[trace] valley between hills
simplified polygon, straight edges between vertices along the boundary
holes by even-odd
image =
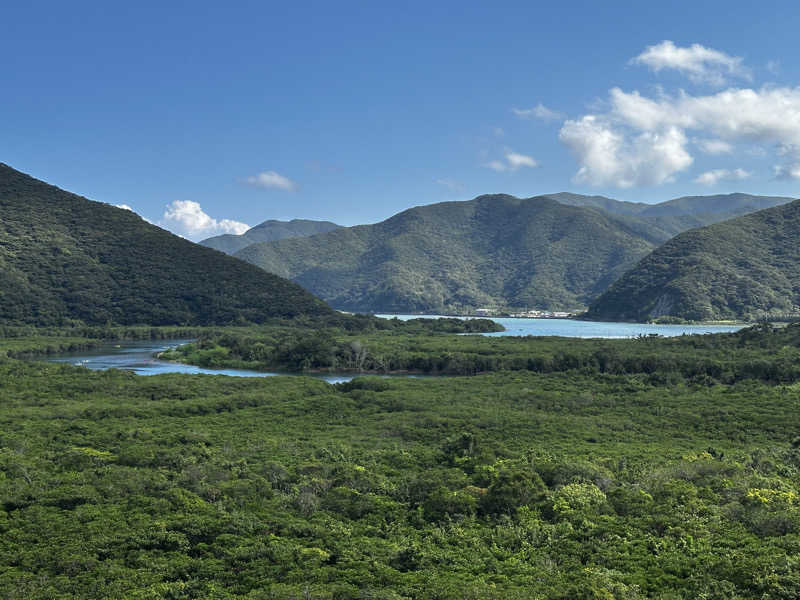
[[[0,164],[0,596],[8,598],[164,598],[365,600],[736,598],[798,598],[800,585],[800,325],[792,319],[798,308],[798,200],[740,195],[683,198],[653,206],[571,194],[518,198],[500,195],[409,209],[379,224],[348,227],[304,221],[267,222],[242,235],[193,244],[122,209],[82,198]],[[492,337],[504,328],[492,319],[378,318],[372,311],[468,311],[485,306],[587,309],[586,318],[643,321],[758,320],[734,333],[597,339],[521,336]],[[143,375],[123,368],[93,369],[56,359],[66,353],[154,340],[173,341],[160,360],[202,366],[207,373]],[[228,377],[220,369],[286,373],[293,376]],[[349,380],[333,384],[306,375],[347,372]]]

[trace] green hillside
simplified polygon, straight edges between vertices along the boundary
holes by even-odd
[[[77,322],[92,324],[223,324],[241,322],[261,322],[270,317],[331,313],[330,308],[296,285],[215,251],[194,244],[146,222],[132,212],[89,200],[42,182],[0,163],[0,324],[62,325]]]
[[[240,235],[228,234],[216,236],[200,241],[200,244],[232,255],[239,250],[254,243],[264,242],[297,237],[305,237],[334,230],[342,226],[328,221],[319,221],[299,219],[294,219],[290,221],[268,220],[252,228]]]
[[[587,316],[591,318],[641,321],[668,316],[692,320],[752,319],[764,316],[800,312],[800,200],[794,202],[681,234],[653,252],[619,280],[591,306]]]
[[[506,195],[486,195],[467,202],[451,202],[412,208],[378,224],[344,228],[321,235],[252,245],[235,255],[276,274],[294,280],[338,308],[356,311],[423,312],[466,309],[489,305],[520,307],[565,308],[582,307],[649,251],[671,236],[636,218],[568,206],[544,197],[521,199]]]
[[[705,225],[723,220],[791,202],[794,198],[784,197],[761,196],[739,193],[703,196],[689,196],[678,198],[655,204],[621,201],[600,196],[591,196],[563,192],[546,195],[563,204],[598,208],[611,213],[643,217],[694,217]]]

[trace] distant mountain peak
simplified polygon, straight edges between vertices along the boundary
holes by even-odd
[[[240,235],[228,234],[216,236],[200,241],[200,244],[232,255],[249,245],[254,243],[299,237],[305,237],[334,230],[341,226],[329,221],[320,221],[301,219],[293,219],[289,221],[270,219],[255,226]]]

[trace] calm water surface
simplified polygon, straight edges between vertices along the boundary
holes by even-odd
[[[630,323],[578,321],[569,319],[498,318],[491,318],[505,327],[507,331],[485,334],[489,336],[555,336],[585,338],[629,338],[641,335],[656,334],[664,336],[677,336],[685,334],[697,334],[731,332],[738,331],[743,325],[657,325]],[[423,315],[382,314],[377,316],[387,318],[395,317],[402,320],[419,318]],[[424,315],[429,318],[436,318],[440,315]]]
[[[241,369],[213,369],[160,360],[155,355],[168,349],[187,343],[193,340],[161,340],[159,341],[129,341],[115,342],[100,346],[92,350],[50,355],[45,360],[49,362],[64,363],[85,367],[94,370],[119,369],[132,371],[141,375],[154,375],[167,373],[203,374],[248,377],[265,377],[285,375],[297,375],[292,373],[266,372]],[[337,383],[349,381],[355,376],[330,374],[310,375],[303,375],[322,379],[330,383]]]
[[[207,374],[247,377],[266,377],[284,375],[298,375],[292,373],[266,372],[241,369],[212,369],[161,360],[155,356],[162,351],[187,343],[192,340],[162,340],[158,341],[129,341],[109,343],[93,350],[52,355],[44,359],[50,362],[67,363],[95,370],[103,370],[112,368],[129,370],[141,375],[153,375],[165,373]],[[565,319],[534,319],[494,318],[505,327],[507,331],[485,334],[489,336],[557,336],[583,338],[627,338],[650,334],[669,336],[737,331],[743,326],[657,325],[576,321]],[[355,376],[351,374],[303,374],[334,383],[350,381]],[[377,316],[407,320],[421,315],[386,315]]]

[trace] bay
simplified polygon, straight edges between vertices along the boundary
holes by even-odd
[[[567,319],[519,318],[509,318],[491,317],[492,320],[504,326],[506,331],[483,334],[489,336],[558,336],[563,337],[621,339],[653,334],[668,337],[684,335],[732,332],[740,330],[746,325],[674,325],[584,321]],[[406,320],[417,318],[443,318],[441,315],[378,314],[379,317]]]

